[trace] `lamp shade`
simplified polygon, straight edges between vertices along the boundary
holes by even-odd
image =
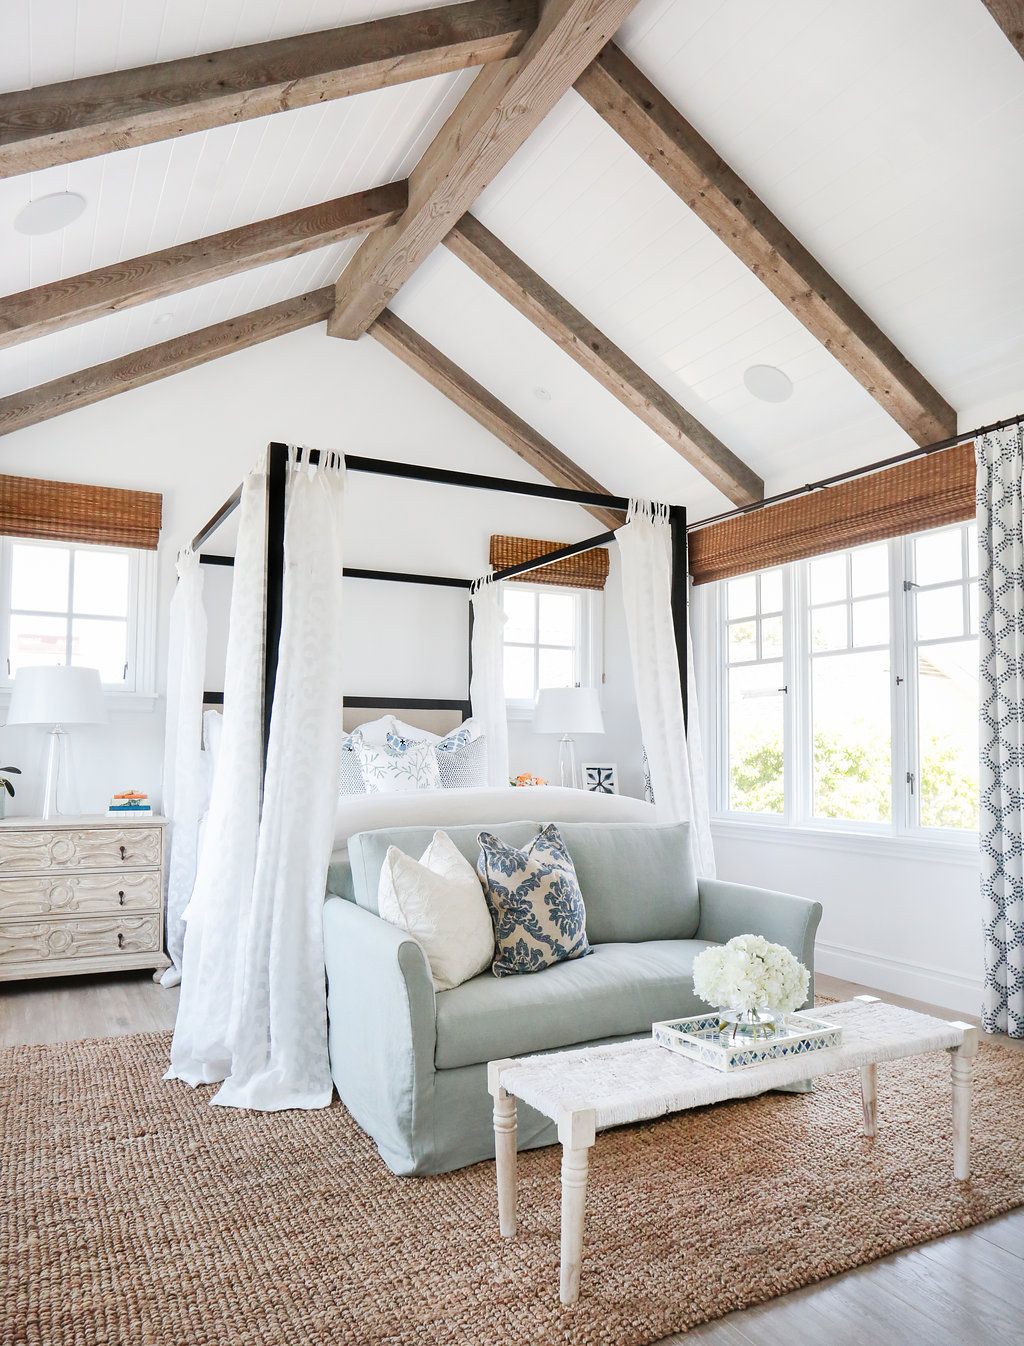
[[[570,688],[544,688],[538,691],[533,718],[533,729],[539,733],[573,734],[578,733],[604,733],[603,719],[597,689],[590,687],[574,687]]]
[[[107,722],[99,671],[93,668],[61,666],[31,666],[20,668],[16,674],[7,721],[8,725],[102,724]]]

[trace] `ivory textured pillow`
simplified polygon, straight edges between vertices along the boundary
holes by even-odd
[[[493,928],[477,874],[446,833],[437,830],[418,863],[394,846],[388,848],[379,878],[378,911],[383,920],[411,934],[425,951],[436,990],[449,990],[484,971],[490,963],[494,952]]]
[[[496,977],[534,972],[560,962],[582,957],[591,952],[586,933],[586,913],[574,865],[555,825],[549,823],[523,851],[484,831],[477,837],[481,848],[477,866],[494,927],[495,946],[492,970]]]

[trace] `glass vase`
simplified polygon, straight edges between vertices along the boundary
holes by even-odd
[[[748,1009],[723,1008],[718,1011],[720,1040],[724,1043],[762,1041],[772,1039],[782,1024],[782,1016],[766,1008]]]

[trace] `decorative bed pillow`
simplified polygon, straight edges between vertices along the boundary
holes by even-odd
[[[449,990],[486,970],[494,953],[493,927],[475,870],[445,832],[437,831],[418,862],[394,846],[388,848],[380,874],[378,893],[378,913],[387,922],[411,934],[422,947],[430,965],[435,990]]]
[[[451,789],[462,788],[481,788],[487,786],[487,740],[482,736],[445,749],[446,739],[435,746],[441,784],[443,788]]]
[[[573,862],[555,825],[548,823],[526,849],[518,849],[483,831],[478,838],[481,849],[477,866],[494,927],[495,949],[492,970],[497,977],[539,971],[558,962],[580,958],[591,952],[586,933],[586,912]]]
[[[357,729],[343,739],[339,768],[338,795],[364,794],[366,790],[362,775],[359,756],[359,749],[363,744],[361,731]]]
[[[361,772],[367,792],[374,793],[410,792],[440,788],[440,779],[436,756],[430,743],[409,744],[405,750],[398,750],[387,744],[383,746],[364,744],[358,749]]]
[[[447,743],[457,735],[465,735],[465,743],[480,736],[482,729],[480,722],[472,717],[463,722],[464,723],[446,737],[406,723],[395,717],[391,717],[392,721],[391,729],[393,733],[410,743],[427,741],[435,746]]]

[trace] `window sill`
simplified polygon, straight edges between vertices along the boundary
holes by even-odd
[[[854,829],[824,828],[808,826],[788,826],[779,822],[720,816],[711,818],[712,834],[724,841],[756,841],[771,845],[788,846],[877,856],[888,859],[911,860],[976,867],[979,863],[979,843],[976,834],[969,834],[962,840],[952,840],[948,836],[934,837],[900,835]]]

